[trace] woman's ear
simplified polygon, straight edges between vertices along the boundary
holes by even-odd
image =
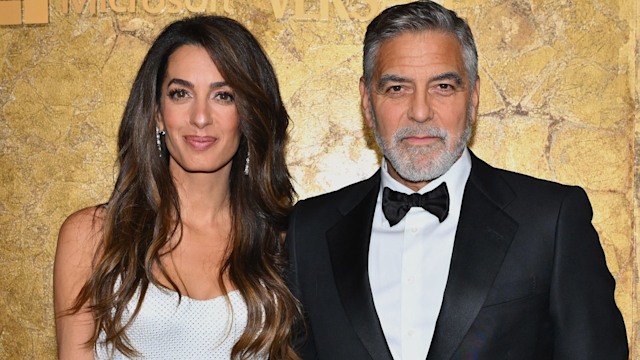
[[[156,122],[156,126],[160,132],[164,131],[164,124],[161,112],[159,110],[157,111],[156,112],[155,118]]]

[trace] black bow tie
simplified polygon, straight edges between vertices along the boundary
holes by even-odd
[[[402,220],[411,207],[421,207],[436,216],[440,222],[444,221],[448,215],[449,209],[449,196],[446,183],[443,183],[433,190],[421,195],[417,193],[409,195],[394,191],[387,187],[384,188],[383,192],[382,211],[392,227]]]

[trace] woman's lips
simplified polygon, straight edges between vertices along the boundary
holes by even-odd
[[[189,145],[193,148],[197,150],[205,150],[212,146],[217,140],[215,137],[207,136],[184,136],[184,138]]]

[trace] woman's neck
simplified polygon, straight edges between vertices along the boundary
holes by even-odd
[[[180,213],[183,224],[188,224],[193,225],[200,224],[204,226],[213,222],[228,222],[230,213],[229,182],[230,166],[214,173],[189,173],[182,171],[174,172],[173,177],[180,201]]]

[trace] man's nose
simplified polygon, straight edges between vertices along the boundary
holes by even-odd
[[[410,120],[418,122],[425,122],[430,120],[433,116],[433,111],[431,104],[431,100],[427,91],[423,90],[421,91],[416,91],[412,97],[408,114]]]

